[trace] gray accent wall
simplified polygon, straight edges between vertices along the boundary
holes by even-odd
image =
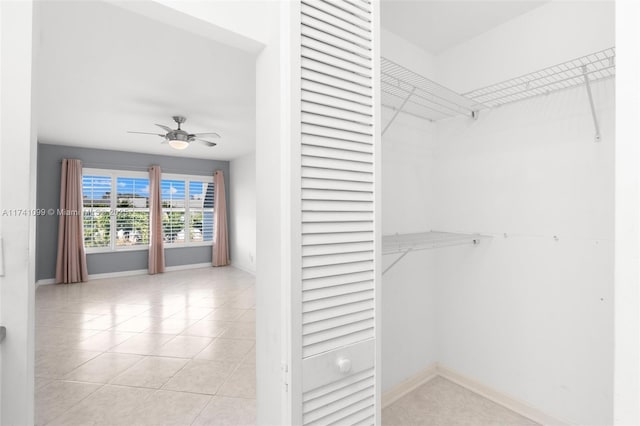
[[[230,193],[229,188],[229,161],[221,161],[156,155],[128,152],[44,144],[38,143],[38,160],[36,204],[38,209],[57,209],[59,205],[61,165],[62,159],[69,158],[80,159],[85,167],[106,169],[142,171],[155,164],[160,166],[165,173],[210,176],[216,170],[223,170],[225,178],[225,190],[228,199]],[[55,278],[55,268],[57,251],[58,217],[54,215],[45,215],[36,217],[36,280]],[[87,254],[88,274],[99,274],[147,269],[148,250],[131,251]],[[178,266],[211,262],[211,246],[203,247],[165,248],[166,266]]]

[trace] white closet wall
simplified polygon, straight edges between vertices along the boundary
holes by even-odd
[[[437,229],[490,233],[498,236],[462,257],[453,250],[438,250],[438,343],[440,363],[560,419],[577,424],[611,424],[613,412],[613,252],[614,80],[593,83],[593,93],[603,137],[600,143],[594,143],[594,130],[586,92],[583,86],[516,103],[486,112],[476,122],[460,119],[439,122],[435,158]],[[613,22],[613,3],[550,3],[444,53],[437,72],[457,90],[466,90],[487,83],[491,75],[501,78],[540,68],[615,44]],[[514,46],[525,46],[526,56],[515,52]],[[485,60],[500,57],[500,61]]]
[[[594,143],[591,117],[583,87],[502,107],[472,123],[457,119],[439,124],[435,161],[437,217],[435,221],[437,229],[478,231],[495,235],[493,239],[471,250],[460,248],[437,251],[437,311],[439,362],[444,366],[527,403],[554,417],[576,424],[612,424],[613,333],[613,189],[614,117],[613,80],[592,86],[604,137],[600,143]]]
[[[434,277],[433,251],[407,255],[401,267],[394,267],[384,275],[382,288],[383,392],[402,381],[415,375],[436,360],[435,331],[434,280],[425,280],[426,276]],[[434,208],[433,203],[433,167],[432,163],[435,125],[422,119],[404,114],[400,114],[384,135],[382,147],[382,195],[383,234],[421,232],[432,228]],[[434,73],[433,57],[421,49],[393,33],[383,30],[381,38],[381,52],[382,56],[428,76]],[[393,110],[382,107],[382,127],[386,125],[393,115]],[[391,262],[397,256],[383,256],[383,271]]]

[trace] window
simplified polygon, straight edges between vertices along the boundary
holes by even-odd
[[[135,249],[147,249],[149,242],[149,181],[147,173],[109,170],[83,169],[83,214],[85,247],[89,253],[94,252]],[[163,209],[162,226],[165,245],[169,247],[178,247],[188,245],[210,245],[213,239],[213,179],[209,177],[176,175],[164,175],[167,179],[161,181],[161,200]]]
[[[163,179],[161,183],[162,190],[163,224],[164,239],[165,243],[178,245],[192,243],[210,243],[213,239],[213,182],[209,179],[205,180],[201,178],[189,178],[187,179]]]
[[[111,232],[110,219],[112,180],[110,176],[94,175],[88,175],[84,174],[82,180],[83,205],[84,241],[85,249],[110,247],[111,243]]]
[[[143,246],[148,246],[149,242],[149,178],[116,177],[117,186],[116,209],[115,215],[116,223],[116,247]]]

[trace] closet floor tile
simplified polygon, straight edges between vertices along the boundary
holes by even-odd
[[[537,423],[514,412],[442,377],[436,377],[395,402],[382,411],[382,426],[411,426],[415,425],[430,426],[438,426],[442,425],[453,426],[524,426],[537,425]]]

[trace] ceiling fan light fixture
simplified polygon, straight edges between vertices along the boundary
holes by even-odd
[[[180,150],[186,149],[189,146],[189,142],[183,140],[177,139],[173,139],[175,140],[169,140],[169,144],[172,148]]]

